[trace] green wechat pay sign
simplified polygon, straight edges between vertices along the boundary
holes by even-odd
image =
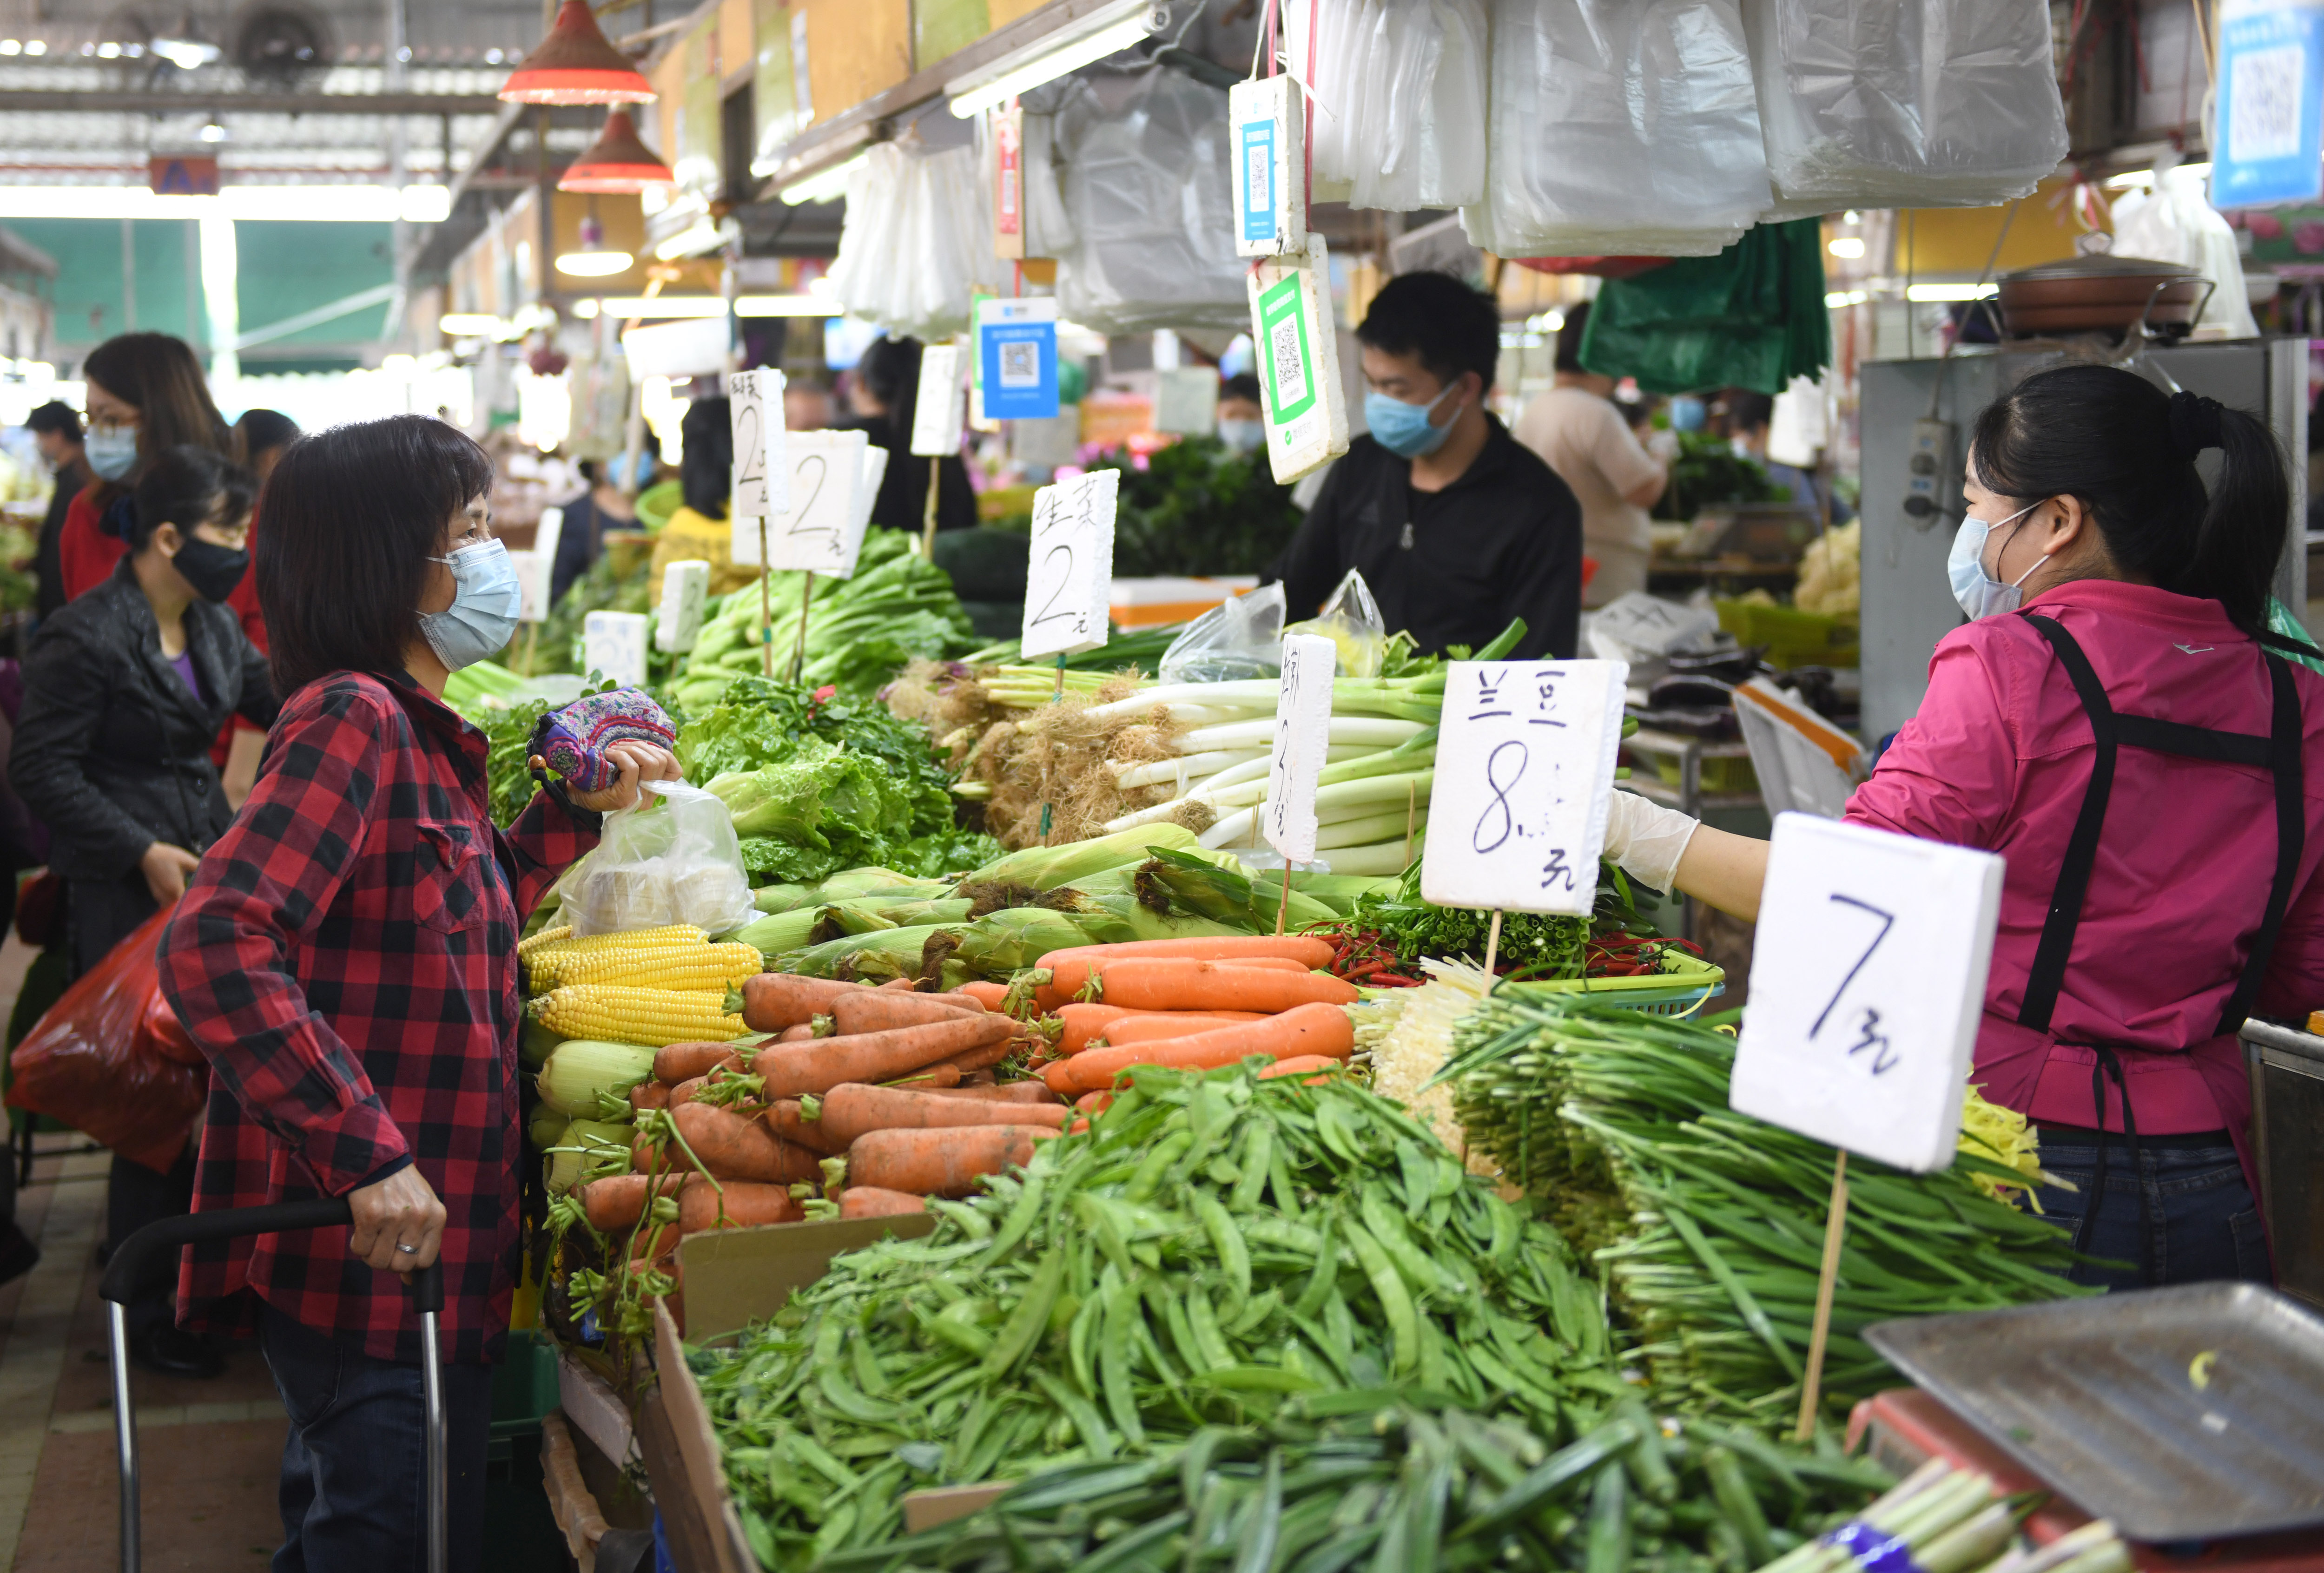
[[[1315,407],[1316,395],[1302,296],[1305,279],[1296,271],[1260,295],[1259,317],[1270,373],[1266,382],[1271,408],[1271,423],[1281,431],[1286,446],[1294,439],[1286,428]]]

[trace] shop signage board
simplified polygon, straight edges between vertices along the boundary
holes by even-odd
[[[1052,298],[988,299],[978,303],[977,345],[982,395],[981,415],[991,419],[1043,419],[1055,417],[1059,409],[1056,300]]]
[[[654,632],[655,648],[665,653],[690,652],[698,641],[704,621],[710,575],[709,562],[694,558],[669,563],[665,570]]]
[[[1275,733],[1270,758],[1267,802],[1261,816],[1263,837],[1289,864],[1315,861],[1318,824],[1315,797],[1328,748],[1337,645],[1328,637],[1294,634],[1282,639]]]
[[[617,685],[627,686],[641,685],[647,681],[648,620],[646,614],[600,611],[586,614],[583,635],[585,672],[601,674]]]
[[[1304,254],[1307,240],[1304,140],[1304,100],[1288,76],[1277,76],[1236,83],[1229,88],[1230,144],[1232,158],[1237,254],[1255,257]]]
[[[785,447],[787,434],[782,422],[784,374],[776,369],[761,368],[726,374],[732,441],[730,514],[738,538],[743,533],[757,534],[754,524],[746,533],[743,521],[780,518],[787,511]],[[749,561],[756,561],[755,541]]]
[[[2324,191],[2324,5],[2310,0],[2227,0],[2218,15],[2218,64],[2211,181],[2212,204],[2223,209],[2316,200]]]
[[[961,383],[963,352],[956,345],[929,345],[923,349],[909,449],[914,455],[938,456],[958,454],[962,445],[964,408]]]
[[[1593,907],[1621,729],[1628,667],[1622,662],[1580,660],[1449,662],[1422,868],[1422,895],[1434,905],[1586,916]]]
[[[1753,951],[1749,1010],[1740,1035],[1730,1090],[1732,1108],[1821,1141],[1917,1173],[1947,1167],[1955,1154],[1970,1056],[1982,1011],[2003,877],[2003,859],[1994,854],[1789,812],[1776,817]]]
[[[863,432],[814,431],[788,434],[785,483],[790,505],[784,513],[767,521],[765,566],[770,569],[804,571],[832,577],[852,576],[868,520],[871,498],[865,494],[868,439]],[[738,528],[732,538],[734,563],[759,567],[760,532],[754,524],[748,531]]]
[[[1120,471],[1104,469],[1040,488],[1036,493],[1031,526],[1029,563],[1020,644],[1023,658],[1069,655],[1103,647],[1108,639],[1112,557]]]
[[[1290,483],[1349,449],[1349,427],[1331,307],[1327,253],[1321,235],[1310,235],[1304,255],[1257,262],[1247,282],[1271,472],[1279,483]]]
[[[994,153],[994,180],[993,201],[995,256],[1004,259],[1021,259],[1026,255],[1024,226],[1025,191],[1024,170],[1024,115],[1021,107],[1012,104],[991,110],[990,128]]]

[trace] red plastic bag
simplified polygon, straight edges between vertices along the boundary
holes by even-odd
[[[1589,274],[1609,279],[1626,279],[1666,265],[1673,259],[1658,256],[1584,256],[1555,258],[1511,258],[1520,265],[1534,271],[1552,274]]]
[[[60,1119],[125,1158],[166,1173],[184,1150],[189,1130],[205,1103],[208,1072],[198,1051],[188,1063],[173,1051],[192,1047],[160,995],[155,949],[171,911],[165,907],[125,938],[48,1010],[14,1052],[8,1104]],[[166,1020],[171,1049],[162,1047],[156,1016]]]

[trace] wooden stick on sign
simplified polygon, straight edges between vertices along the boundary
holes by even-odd
[[[933,561],[933,543],[936,531],[941,455],[930,456],[930,473],[925,508],[921,555],[929,561]]]
[[[762,676],[770,682],[773,675],[771,647],[772,635],[769,557],[768,520],[762,512],[758,520],[761,567]]]
[[[789,679],[795,684],[802,680],[809,609],[811,605],[815,576],[811,570],[805,573],[799,621]]]
[[[1491,912],[1485,958],[1485,970],[1487,978],[1487,993],[1491,993],[1494,982],[1498,946],[1503,920],[1503,910],[1497,908]]]
[[[1280,902],[1275,933],[1277,937],[1284,936],[1286,928],[1288,901],[1291,891],[1291,860],[1286,857],[1284,864]]]
[[[1840,1148],[1836,1155],[1809,1349],[1794,1437],[1803,1443],[1812,1440],[1821,1396],[1820,1389],[1843,1237],[1848,1196],[1846,1178],[1847,1149]]]

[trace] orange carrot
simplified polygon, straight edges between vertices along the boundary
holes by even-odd
[[[921,992],[919,980],[907,977],[900,977],[884,982],[877,986],[878,990],[891,992]]]
[[[1286,959],[1307,970],[1329,968],[1334,957],[1330,943],[1309,936],[1214,936],[1211,937],[1133,942],[1072,947],[1045,954],[1036,964],[1053,972],[1049,987],[1068,1000],[1079,995],[1092,966],[1126,959],[1185,959],[1205,961]]]
[[[1279,1059],[1274,1065],[1259,1072],[1260,1080],[1288,1076],[1301,1076],[1310,1081],[1322,1079],[1310,1073],[1333,1072],[1339,1069],[1342,1062],[1336,1058],[1320,1054],[1307,1054]]]
[[[954,1089],[927,1090],[930,1095],[959,1099],[974,1099],[994,1103],[1053,1104],[1057,1100],[1043,1082],[1037,1080],[1019,1080],[1007,1082],[973,1086],[965,1083]]]
[[[690,1102],[708,1082],[710,1078],[706,1075],[694,1077],[669,1088],[666,1107],[678,1107]]]
[[[1093,1128],[1093,1122],[1092,1117],[1079,1116],[1065,1128],[1065,1135],[1079,1135],[1085,1134]]]
[[[964,1077],[972,1072],[987,1070],[1006,1059],[1019,1047],[1021,1041],[1012,1035],[1010,1038],[950,1057],[945,1062],[961,1072]]]
[[[1057,1135],[1050,1127],[1012,1125],[954,1128],[878,1130],[857,1138],[849,1148],[846,1171],[852,1182],[924,1196],[964,1197],[973,1192],[979,1178],[1029,1163],[1037,1142]]]
[[[1098,972],[1103,1002],[1137,1009],[1200,1010],[1219,1007],[1279,1013],[1309,1003],[1349,1004],[1360,998],[1355,986],[1323,973],[1295,973],[1181,959],[1133,959],[1102,962]]]
[[[979,1016],[986,1014],[976,1001],[947,996],[892,992],[884,989],[866,989],[835,1000],[831,1008],[835,1035],[853,1035],[952,1020],[964,1014]]]
[[[961,1089],[989,1088],[996,1084],[998,1079],[993,1068],[988,1066],[964,1074],[960,1084]]]
[[[642,1215],[648,1194],[648,1177],[642,1173],[604,1177],[579,1187],[579,1195],[590,1225],[603,1234],[626,1229],[636,1224]],[[676,1194],[685,1176],[670,1174],[660,1177],[659,1189],[665,1194]]]
[[[657,1051],[653,1063],[656,1080],[672,1085],[704,1076],[719,1064],[731,1063],[739,1067],[741,1061],[733,1044],[727,1043],[696,1042],[669,1044]]]
[[[938,1062],[922,1067],[905,1075],[872,1084],[908,1090],[946,1090],[958,1086],[962,1074],[957,1066],[949,1062]]]
[[[1238,1019],[1262,1020],[1267,1018],[1253,1013],[1222,1013],[1215,1015],[1184,1012],[1130,1014],[1110,1024],[1102,1035],[1107,1044],[1115,1045],[1158,1041],[1237,1024]]]
[[[1074,1099],[1073,1106],[1075,1110],[1090,1114],[1101,1113],[1111,1105],[1114,1096],[1111,1091],[1098,1090],[1082,1094]]]
[[[768,971],[746,979],[742,989],[743,1019],[749,1030],[773,1033],[808,1022],[816,1015],[828,1013],[837,998],[864,989],[862,984]]]
[[[980,1100],[941,1098],[901,1090],[850,1084],[833,1089],[823,1099],[818,1121],[833,1137],[851,1144],[871,1131],[993,1126],[1063,1126],[1067,1111],[1058,1105],[996,1104]]]
[[[811,1024],[802,1023],[784,1029],[774,1036],[773,1041],[786,1043],[812,1041],[816,1035]]]
[[[693,1102],[674,1108],[671,1116],[688,1147],[715,1178],[782,1183],[819,1181],[821,1175],[814,1153],[782,1141],[765,1123],[725,1108]],[[664,1161],[666,1167],[692,1171],[682,1151],[672,1151]]]
[[[986,981],[971,981],[950,992],[975,999],[988,1011],[998,1011],[1003,1008],[1008,991],[1007,987],[1001,983]]]
[[[803,1119],[798,1099],[778,1099],[760,1117],[770,1129],[784,1141],[803,1146],[826,1156],[835,1156],[844,1153],[846,1143],[832,1140],[818,1122]]]
[[[1057,1007],[1054,1014],[1062,1026],[1056,1045],[1062,1053],[1071,1055],[1085,1048],[1092,1038],[1107,1035],[1106,1030],[1111,1024],[1132,1013],[1119,1006],[1087,1003],[1067,1003]]]
[[[926,1198],[872,1186],[852,1185],[839,1195],[840,1219],[849,1219],[925,1213],[927,1210]]]
[[[742,1228],[802,1221],[805,1214],[798,1202],[791,1197],[787,1185],[724,1180],[717,1190],[696,1177],[686,1183],[679,1195],[679,1230],[684,1236],[718,1228]]]
[[[634,1110],[640,1112],[668,1107],[670,1092],[669,1086],[656,1080],[648,1080],[630,1088],[629,1098]]]
[[[1177,1069],[1206,1069],[1232,1064],[1250,1055],[1264,1055],[1277,1060],[1314,1053],[1343,1058],[1353,1051],[1353,1027],[1345,1012],[1337,1006],[1316,1003],[1299,1006],[1261,1023],[1241,1024],[1154,1044],[1095,1049],[1044,1069],[1042,1075],[1052,1090],[1063,1094],[1110,1089],[1119,1072],[1139,1064]]]
[[[765,1078],[763,1092],[772,1098],[819,1093],[846,1081],[886,1081],[957,1054],[1005,1040],[1011,1031],[1009,1017],[953,1011],[946,1021],[797,1044],[771,1044],[761,1048],[750,1063],[753,1072]]]

